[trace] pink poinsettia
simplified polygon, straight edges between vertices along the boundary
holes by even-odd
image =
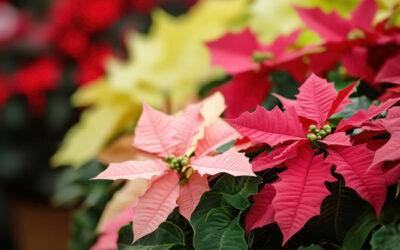
[[[269,92],[272,85],[268,78],[268,73],[273,70],[286,70],[299,81],[303,81],[306,73],[308,69],[301,56],[314,49],[310,47],[299,50],[287,51],[297,40],[300,33],[300,29],[287,36],[278,37],[271,45],[266,45],[259,43],[255,35],[249,29],[245,29],[243,32],[233,34],[229,33],[218,40],[206,43],[211,53],[212,65],[222,66],[228,74],[234,75],[232,81],[222,86],[219,90],[226,98],[228,107],[224,116],[231,118],[236,117],[243,112],[251,109],[262,102]]]
[[[94,179],[126,179],[131,180],[142,178],[149,180],[148,189],[133,207],[133,220],[134,241],[152,232],[163,222],[176,206],[179,206],[180,213],[189,220],[192,213],[199,201],[202,194],[209,189],[207,177],[215,174],[226,173],[236,176],[255,176],[247,159],[243,154],[231,149],[222,154],[216,154],[215,149],[233,140],[238,138],[239,134],[227,124],[218,118],[220,111],[213,115],[215,119],[210,119],[210,111],[204,110],[205,102],[193,105],[189,105],[183,114],[177,118],[172,117],[153,109],[144,102],[142,114],[138,122],[135,132],[134,147],[153,155],[156,159],[141,161],[130,161],[118,164],[112,164]],[[215,107],[208,104],[208,108],[215,109]]]
[[[274,222],[278,224],[284,236],[283,244],[302,228],[309,219],[320,214],[320,209],[323,199],[330,194],[324,185],[325,181],[335,181],[330,172],[332,164],[336,166],[336,172],[344,177],[346,185],[354,190],[374,207],[378,216],[386,195],[386,181],[382,168],[370,168],[374,159],[374,151],[369,150],[365,144],[353,146],[350,141],[350,136],[345,133],[345,128],[351,128],[350,124],[354,125],[363,124],[394,104],[396,100],[391,101],[369,111],[365,111],[368,115],[358,113],[349,119],[340,123],[336,129],[328,123],[329,117],[341,110],[351,102],[348,98],[354,88],[355,83],[337,93],[332,84],[312,74],[302,85],[296,101],[279,97],[283,104],[285,112],[281,112],[277,107],[270,112],[259,106],[253,113],[243,113],[239,118],[226,120],[241,134],[247,137],[254,143],[265,143],[274,148],[269,154],[264,153],[257,157],[252,163],[254,171],[260,171],[283,164],[287,166],[287,170],[280,174],[280,178],[276,183],[268,184],[256,195],[254,205],[246,219],[246,229],[250,230]],[[322,152],[328,153],[326,159]]]

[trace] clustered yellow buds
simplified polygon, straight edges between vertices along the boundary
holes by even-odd
[[[316,125],[310,125],[309,130],[310,133],[309,133],[305,136],[311,141],[321,140],[325,138],[327,135],[331,134],[331,126],[329,125],[324,125],[321,130],[317,129]]]
[[[164,159],[166,160],[166,161],[169,165],[171,170],[175,171],[181,175],[181,183],[185,183],[186,181],[190,179],[193,174],[194,171],[193,168],[189,167],[188,168],[189,158],[188,156],[180,157],[175,157],[174,155],[170,155]]]

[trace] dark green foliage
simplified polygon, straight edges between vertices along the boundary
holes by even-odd
[[[118,249],[152,250],[160,250],[169,249],[175,246],[184,246],[185,244],[184,234],[181,228],[171,222],[165,222],[159,225],[157,230],[150,234],[145,236],[138,240],[132,245],[133,240],[133,236],[132,225],[131,223],[121,228],[119,232],[118,241]]]

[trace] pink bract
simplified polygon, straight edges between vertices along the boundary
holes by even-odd
[[[126,179],[133,180],[139,178],[150,179],[149,188],[133,207],[134,214],[132,219],[133,223],[134,241],[154,231],[178,205],[182,215],[189,220],[192,213],[199,201],[202,194],[209,189],[207,177],[214,174],[227,173],[236,176],[242,175],[255,176],[247,159],[244,155],[231,149],[224,153],[214,155],[217,148],[239,137],[238,133],[220,119],[208,124],[202,114],[203,102],[189,106],[177,119],[156,110],[144,103],[143,112],[138,122],[135,132],[134,146],[141,150],[151,154],[160,159],[141,161],[131,161],[115,164],[110,164],[108,168],[93,179]],[[186,171],[179,172],[172,169],[165,159],[169,155],[188,158],[187,168],[192,168],[190,176],[186,177]],[[181,183],[183,177],[188,179]],[[205,134],[198,138],[199,133]],[[192,157],[193,150],[195,154]]]

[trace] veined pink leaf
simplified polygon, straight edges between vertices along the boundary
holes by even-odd
[[[396,56],[392,57],[385,61],[385,62],[376,76],[374,81],[377,83],[386,82],[398,84],[400,84],[400,66],[399,68],[400,62],[400,53]]]
[[[251,168],[251,164],[249,162],[247,157],[243,153],[239,153],[232,149],[230,149],[222,154],[215,156],[206,156],[192,160],[189,164],[194,169],[198,171],[202,175],[207,174],[212,175],[220,173],[226,173],[230,174],[234,176],[255,176]]]
[[[270,91],[272,84],[268,79],[268,75],[261,71],[257,72],[253,70],[250,70],[234,75],[232,80],[226,84],[225,84],[218,89],[224,95],[227,106],[227,108],[224,113],[224,116],[228,118],[233,118],[238,117],[242,113],[249,110],[254,109],[257,105],[261,104]]]
[[[186,151],[191,148],[191,147],[194,142],[193,140],[196,135],[200,132],[200,128],[204,120],[200,112],[202,107],[202,103],[198,103],[200,104],[189,105],[186,109],[184,113],[177,119],[174,122],[173,128],[174,134],[173,138],[176,142],[175,148],[173,152],[175,156],[181,156],[185,155]]]
[[[328,148],[329,154],[326,161],[336,165],[336,172],[342,175],[345,180],[345,185],[355,190],[362,198],[370,203],[374,207],[377,214],[379,216],[381,208],[384,202],[386,195],[386,186],[384,174],[381,168],[372,168],[368,169],[371,164],[374,157],[374,152],[367,149],[365,144],[348,147],[334,147]]]
[[[163,161],[159,159],[154,160],[138,161],[129,161],[121,163],[111,163],[108,168],[92,179],[111,179],[109,180],[126,179],[132,180],[140,178],[150,179],[154,176],[161,175],[164,171],[169,169],[168,164]]]
[[[326,14],[318,8],[307,9],[298,7],[294,7],[302,20],[307,26],[307,27],[316,32],[320,36],[327,41],[339,41],[347,39],[347,34],[350,30],[350,26],[348,21],[343,18],[335,12],[333,12]]]
[[[378,6],[375,0],[363,0],[352,13],[351,23],[353,28],[364,30],[368,30],[371,29],[372,22],[375,16]]]
[[[132,220],[133,216],[133,207],[129,206],[116,218],[108,222],[105,228],[103,233],[101,234],[97,240],[96,244],[89,249],[94,250],[109,250],[118,249],[117,240],[118,242],[118,233],[119,229],[127,224]]]
[[[196,157],[204,156],[214,151],[225,144],[237,139],[240,135],[231,127],[227,124],[222,122],[220,123],[215,123],[205,127],[204,133],[204,137],[200,140],[198,142],[195,152]]]
[[[376,151],[374,160],[372,165],[375,165],[381,162],[388,161],[396,161],[400,160],[400,107],[392,107],[388,112],[388,116],[383,120],[383,124],[386,129],[391,135],[389,141]]]
[[[355,82],[344,89],[343,89],[338,93],[331,106],[328,113],[327,118],[329,118],[334,114],[340,111],[347,105],[351,103],[351,102],[348,98],[353,91],[354,88],[358,81]]]
[[[271,203],[273,198],[275,197],[276,192],[274,188],[271,184],[267,183],[260,192],[253,196],[254,200],[254,204],[246,216],[246,232],[248,232],[255,228],[262,227],[265,225],[276,222],[274,220],[275,211]]]
[[[378,106],[372,105],[371,105],[367,111],[363,110],[360,110],[348,119],[345,120],[345,119],[341,121],[338,125],[336,129],[336,131],[345,131],[348,129],[355,127],[361,127],[361,126],[364,122],[369,120],[373,118],[389,108],[395,104],[399,101],[400,101],[400,98],[396,98],[394,99],[390,99],[383,103]]]
[[[144,195],[140,197],[138,202],[134,208],[133,226],[134,238],[134,242],[138,239],[154,231],[163,222],[164,222],[177,205],[176,201],[179,195],[179,175],[171,170],[170,172],[156,179]]]
[[[283,234],[283,244],[302,228],[309,219],[320,214],[320,210],[323,199],[330,194],[323,183],[326,181],[332,181],[336,180],[330,175],[330,164],[325,162],[322,155],[318,155],[314,156],[314,152],[309,145],[304,145],[298,148],[298,153],[296,158],[287,161],[288,170],[280,174],[281,180],[272,184],[276,191],[276,195],[272,202],[275,212],[275,220],[278,224]]]
[[[212,65],[221,65],[225,69],[227,73],[234,74],[249,70],[252,70],[258,67],[258,63],[257,63],[252,60],[253,52],[262,50],[255,36],[249,29],[246,29],[240,33],[234,34],[230,33],[219,39],[215,41],[207,43],[208,48],[211,52],[211,57]]]
[[[346,135],[345,132],[336,132],[338,133],[331,134],[324,138],[321,142],[331,146],[337,145],[335,146],[352,146],[351,142],[350,141],[350,136]]]
[[[167,115],[152,108],[144,102],[143,104],[143,111],[141,116],[137,124],[135,131],[135,136],[133,145],[137,148],[147,152],[152,153],[161,157],[165,157],[172,153],[174,146],[172,142],[172,137],[173,135],[172,130],[173,118]]]
[[[207,176],[201,176],[199,173],[195,172],[186,184],[182,185],[180,189],[179,196],[177,200],[177,205],[178,203],[180,213],[189,221],[192,213],[198,204],[203,193],[209,190]]]
[[[270,168],[272,168],[287,160],[291,158],[294,158],[297,154],[297,147],[308,142],[308,140],[304,139],[288,145],[279,146],[273,150],[268,154],[264,153],[258,156],[254,159],[252,163],[253,171],[256,172],[264,170]]]
[[[296,104],[296,110],[298,115],[317,122],[320,126],[324,125],[327,119],[328,114],[333,103],[337,96],[337,93],[333,85],[333,83],[329,83],[325,80],[313,74],[301,85],[299,89],[300,93],[296,95],[297,99]]]
[[[296,111],[293,107],[289,107],[284,114],[277,106],[271,111],[264,110],[266,109],[260,106],[252,113],[247,112],[234,119],[227,119],[231,126],[237,130],[240,134],[249,138],[254,143],[266,143],[272,146],[274,146],[285,141],[305,139],[305,135],[298,119]]]

